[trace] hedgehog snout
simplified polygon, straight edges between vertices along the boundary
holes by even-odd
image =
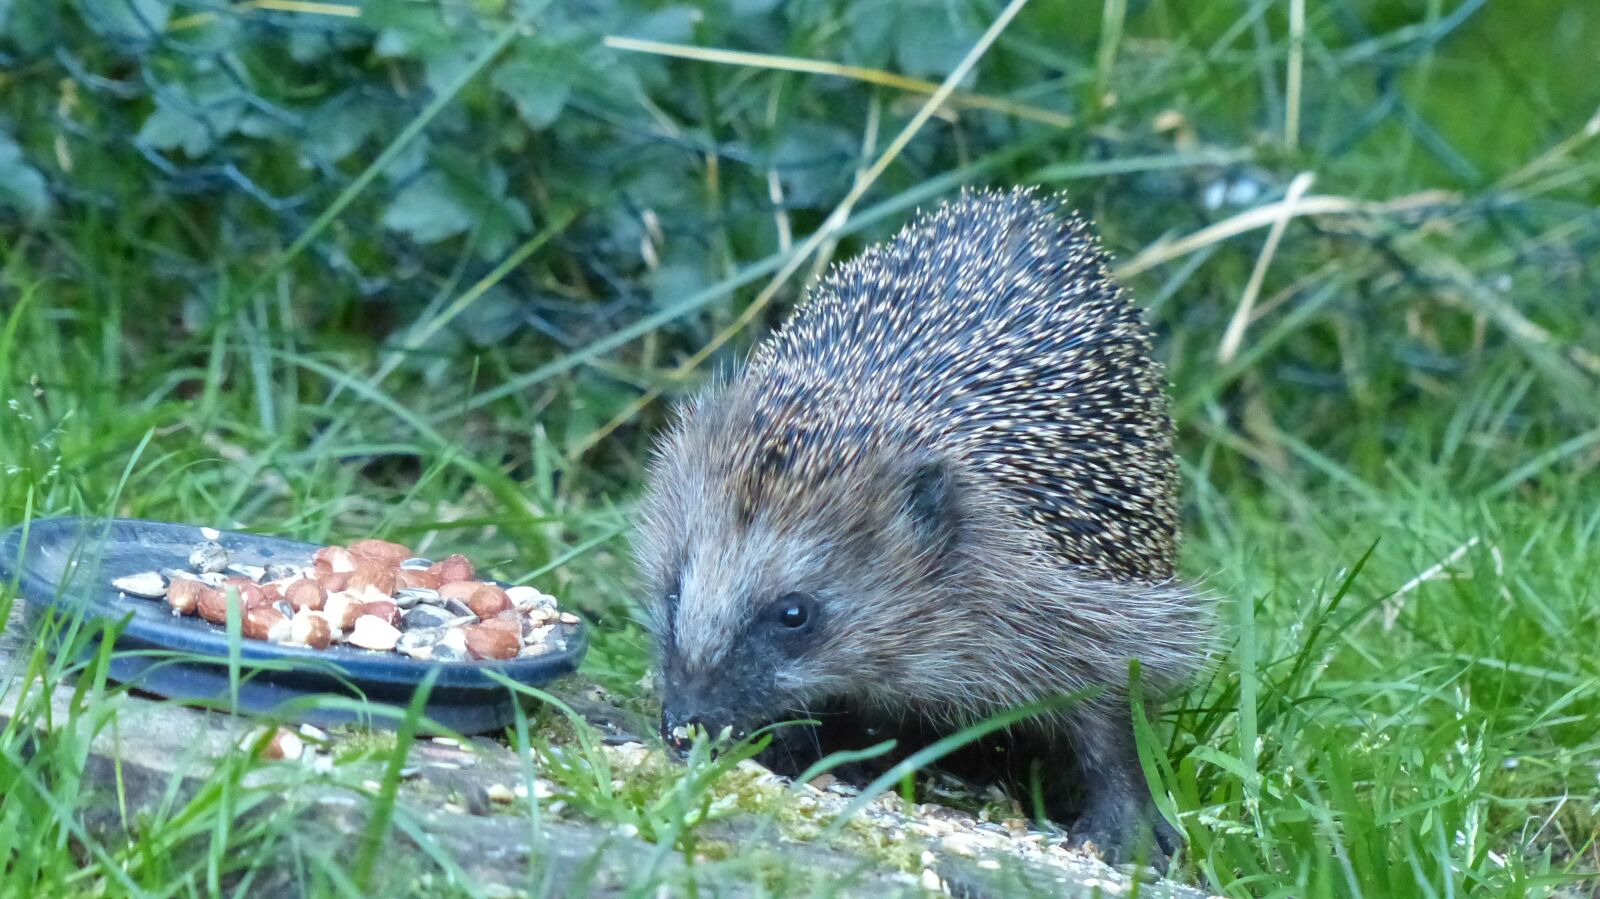
[[[771,697],[753,676],[744,654],[735,652],[732,664],[725,663],[708,668],[687,670],[673,659],[664,667],[662,689],[661,735],[667,746],[681,754],[689,749],[698,730],[718,743],[725,739],[740,740],[765,722],[758,720]]]
[[[746,736],[747,731],[735,723],[731,714],[726,710],[667,700],[663,705],[660,727],[663,740],[671,750],[680,756],[685,755],[692,745],[698,731],[715,739],[720,738],[726,733],[727,738],[738,740]]]

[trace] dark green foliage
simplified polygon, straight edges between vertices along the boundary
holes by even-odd
[[[437,552],[458,548],[569,599],[599,622],[587,672],[644,709],[649,642],[632,621],[626,506],[669,398],[749,346],[823,260],[848,256],[964,183],[1059,187],[1098,224],[1134,295],[1151,310],[1172,379],[1186,483],[1186,573],[1224,594],[1234,635],[1212,680],[1153,723],[1170,754],[1146,754],[1192,847],[1179,873],[1234,896],[1544,896],[1596,869],[1600,514],[1600,128],[1600,8],[1591,3],[1363,0],[1307,4],[1303,34],[1291,27],[1292,2],[1031,2],[948,103],[892,160],[837,237],[785,284],[763,290],[918,110],[941,81],[1002,10],[996,0],[740,0],[679,6],[645,0],[243,3],[148,0],[0,0],[0,528],[44,515],[103,512],[243,526],[311,539],[387,534]],[[286,856],[307,861],[306,882],[337,892],[339,873],[278,818],[233,823],[243,763],[188,813],[158,818],[131,844],[102,844],[82,834],[72,784],[84,736],[59,732],[29,756],[21,724],[0,732],[0,880],[30,894],[206,894],[209,882]],[[577,761],[563,775],[578,807],[686,847],[714,789],[703,768],[625,783]],[[1271,206],[1306,171],[1313,214],[1294,218],[1264,261]],[[17,722],[39,719],[44,685],[75,683],[38,654]],[[92,732],[110,722],[116,696],[89,689],[74,707]],[[865,67],[847,77],[785,69],[796,60]],[[1254,298],[1235,346],[1224,338],[1246,294]],[[783,56],[719,62],[694,47]],[[677,365],[705,346],[708,359],[678,377]],[[687,44],[668,57],[637,40]],[[754,323],[712,340],[749,310]]]

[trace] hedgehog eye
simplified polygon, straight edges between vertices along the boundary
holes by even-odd
[[[790,629],[797,629],[805,627],[812,619],[811,603],[805,595],[800,593],[788,593],[778,599],[774,606],[777,622],[784,627]]]

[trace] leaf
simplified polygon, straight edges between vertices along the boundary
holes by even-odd
[[[491,81],[493,87],[513,101],[521,117],[531,128],[542,129],[553,123],[559,116],[571,93],[571,79],[577,62],[570,55],[559,48],[546,46],[527,46],[519,49],[513,57],[497,69]]]
[[[50,47],[60,31],[57,8],[54,3],[22,2],[15,0],[0,0],[0,37],[7,39],[15,50],[19,50],[26,56],[44,51]]]
[[[885,3],[860,3],[845,7],[843,28],[840,37],[842,45],[842,63],[878,68],[884,67],[890,60],[896,26],[896,20],[893,5]]]
[[[153,111],[146,119],[139,132],[139,140],[156,149],[167,150],[181,147],[191,157],[203,154],[210,146],[210,136],[204,125],[198,118],[179,108],[165,98],[158,97]]]
[[[338,162],[357,150],[378,128],[381,122],[381,108],[358,89],[352,89],[332,98],[311,113],[301,147],[307,158],[325,163]]]
[[[507,177],[502,169],[491,164],[481,168],[481,179],[471,179],[460,173],[437,170],[426,173],[400,192],[382,215],[382,224],[388,229],[408,234],[421,243],[433,243],[477,228],[477,247],[481,256],[491,258],[503,255],[514,239],[532,226],[531,217],[525,205],[507,196]]]
[[[765,15],[777,8],[779,4],[778,0],[733,0],[730,4],[730,12],[737,17],[751,17]]]
[[[448,33],[436,9],[430,4],[409,3],[402,0],[376,0],[362,9],[362,21],[367,27],[376,29],[379,34],[373,48],[378,56],[384,58],[399,58],[424,56],[448,42]]]
[[[639,39],[676,43],[688,42],[693,39],[695,27],[705,15],[700,10],[690,6],[675,6],[665,8],[639,18],[623,31],[626,36]]]
[[[41,173],[27,162],[20,148],[8,134],[0,132],[0,205],[20,210],[27,219],[38,220],[50,212],[52,200],[46,180]]]
[[[980,33],[963,20],[944,2],[926,2],[904,6],[900,10],[894,36],[896,61],[903,72],[911,76],[941,78],[956,68],[978,39]]]
[[[705,264],[686,260],[662,265],[649,275],[648,282],[651,292],[652,306],[657,309],[667,308],[687,296],[693,296],[710,286],[715,280],[707,274]]]
[[[487,347],[499,344],[516,332],[522,326],[523,318],[518,298],[503,287],[497,285],[487,290],[474,302],[463,310],[456,323],[456,327],[473,344],[480,347]]]
[[[290,28],[286,37],[286,45],[291,59],[298,63],[311,63],[331,57],[342,51],[365,47],[370,37],[369,32],[359,24],[363,19],[342,19],[338,17],[329,16],[319,19],[317,28]]]
[[[419,243],[432,243],[464,232],[473,224],[472,210],[452,187],[448,178],[440,172],[429,172],[410,184],[392,201],[382,218],[382,224],[388,229],[410,234]]]
[[[532,226],[531,215],[525,205],[507,195],[507,177],[502,169],[491,165],[486,172],[488,182],[486,191],[476,196],[480,218],[477,238],[479,255],[484,258],[494,258],[504,255],[518,236],[527,232]]]
[[[180,149],[191,158],[203,156],[210,150],[215,142],[231,134],[240,127],[246,107],[244,99],[236,87],[220,81],[191,91],[181,86],[170,86],[156,93],[156,106],[139,131],[139,140],[151,147],[161,150]]]
[[[120,40],[157,40],[163,35],[174,4],[168,0],[77,0],[76,4],[83,19],[94,31],[107,37]]]
[[[477,57],[492,36],[481,27],[482,21],[471,4],[439,4],[408,2],[404,0],[376,0],[363,9],[362,22],[379,33],[373,49],[378,57],[419,61],[423,64],[424,80],[432,91],[442,91]]]
[[[463,36],[433,49],[424,54],[424,81],[433,92],[442,92],[470,67],[483,50],[488,41],[487,36]]]
[[[784,186],[786,202],[793,206],[813,208],[828,204],[830,200],[848,180],[859,149],[857,138],[847,131],[834,125],[817,122],[797,122],[781,134],[772,150],[770,164],[779,174]]]

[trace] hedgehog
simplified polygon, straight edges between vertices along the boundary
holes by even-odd
[[[1202,592],[1174,579],[1178,477],[1164,368],[1152,357],[1152,335],[1139,310],[1112,279],[1104,250],[1062,197],[1019,189],[969,191],[825,275],[734,375],[720,377],[684,403],[657,443],[638,517],[637,558],[659,651],[662,736],[681,753],[694,730],[739,737],[787,719],[814,722],[798,737],[775,738],[762,761],[791,776],[834,748],[861,747],[893,733],[904,750],[1020,706],[1066,696],[977,749],[1012,781],[1032,784],[1050,821],[1066,826],[1069,844],[1097,850],[1109,860],[1171,855],[1177,833],[1157,812],[1135,750],[1130,703],[1130,662],[1137,660],[1141,695],[1156,703],[1188,685],[1206,660],[1210,614]]]

